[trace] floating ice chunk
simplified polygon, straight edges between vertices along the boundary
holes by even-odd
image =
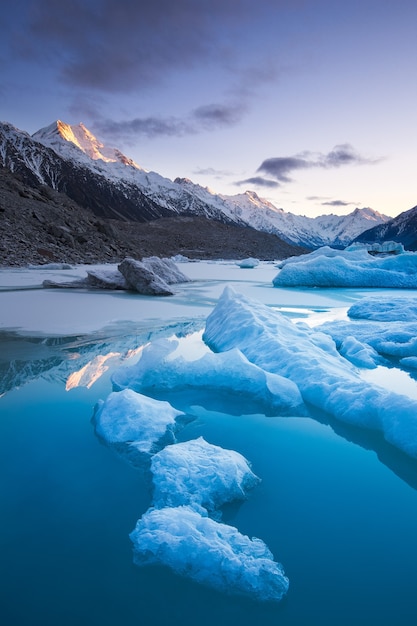
[[[210,512],[220,508],[223,504],[238,499],[244,499],[247,491],[260,482],[243,456],[234,450],[227,450],[215,445],[208,443],[201,437],[197,439],[168,446],[152,457],[151,470],[153,475],[154,491],[154,503],[157,508],[167,506],[174,507],[182,505],[190,505],[198,509],[202,507]]]
[[[249,268],[249,269],[257,267],[259,264],[259,260],[255,258],[249,257],[249,258],[241,260],[236,263],[240,268]]]
[[[417,357],[417,322],[397,322],[383,323],[365,320],[367,321],[336,321],[329,323],[325,323],[318,328],[332,337],[338,347],[340,347],[347,337],[353,335],[357,340],[363,344],[367,344],[373,348],[377,353],[384,357],[401,359],[399,358],[413,357]]]
[[[178,269],[173,259],[166,258],[162,258],[155,256],[141,258],[143,265],[165,281],[168,284],[176,284],[186,282],[190,282],[191,279]]]
[[[333,251],[329,248],[322,248],[310,254],[301,256],[297,261],[288,261],[281,265],[282,269],[273,280],[274,286],[333,287],[348,287],[413,288],[417,288],[417,255],[413,253],[405,253],[397,256],[381,257],[375,257],[362,250],[350,251]]]
[[[141,262],[131,258],[126,258],[118,265],[118,269],[123,276],[130,289],[144,295],[158,295],[162,296],[173,295],[174,292],[170,289],[167,282],[160,276],[147,267]]]
[[[359,341],[354,337],[350,335],[343,340],[339,349],[340,353],[353,364],[356,366],[371,369],[376,368],[380,360],[378,353],[370,346]]]
[[[149,454],[155,451],[160,442],[167,443],[173,443],[177,424],[176,419],[181,416],[185,417],[183,413],[173,408],[168,402],[156,400],[127,389],[123,391],[111,393],[104,402],[97,405],[94,417],[96,433],[109,443],[126,443],[133,442],[136,449],[140,452]]]
[[[364,319],[378,321],[408,321],[413,322],[417,321],[417,298],[382,298],[371,297],[362,299],[350,307],[348,311],[348,316],[353,319]]]
[[[226,288],[212,313],[208,317],[203,337],[210,347],[220,351],[238,347],[250,361],[269,371],[286,376],[297,384],[305,401],[331,414],[342,421],[352,424],[382,431],[387,440],[412,456],[417,457],[417,402],[363,381],[354,367],[336,351],[335,346],[331,349],[322,341],[322,332],[319,341],[314,337],[315,331],[303,325],[298,326],[268,307],[234,292],[231,288]]]
[[[116,269],[111,268],[107,269],[99,268],[95,268],[87,272],[86,286],[107,289],[118,289],[125,290],[129,288],[126,281],[120,272]]]
[[[131,388],[137,391],[154,389],[165,390],[191,389],[212,390],[248,396],[253,400],[260,403],[266,412],[284,415],[304,414],[305,408],[300,392],[296,384],[283,376],[265,371],[252,363],[236,348],[221,354],[208,352],[199,359],[190,362],[181,356],[170,358],[178,342],[162,339],[154,342],[145,348],[138,363],[131,367],[122,367],[115,371],[111,379],[115,389]],[[322,335],[328,343],[332,343],[328,335]]]
[[[281,565],[273,560],[273,555],[262,540],[256,538],[252,539],[242,534],[234,527],[217,522],[208,517],[203,516],[191,508],[186,506],[174,508],[151,509],[145,513],[130,536],[134,546],[134,563],[139,566],[156,563],[168,566],[176,573],[223,592],[250,596],[261,601],[280,601],[288,590],[289,583]]]

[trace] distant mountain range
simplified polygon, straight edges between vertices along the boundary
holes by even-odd
[[[0,123],[0,165],[19,175],[24,182],[33,186],[46,185],[66,195],[81,206],[90,210],[99,218],[141,222],[146,222],[160,218],[179,216],[199,216],[227,224],[249,227],[258,231],[275,235],[290,244],[307,248],[315,248],[325,245],[344,247],[370,228],[384,226],[391,222],[389,218],[369,208],[357,209],[345,216],[325,215],[314,218],[292,214],[276,207],[250,191],[232,196],[216,194],[184,178],[178,178],[172,181],[155,172],[148,172],[116,149],[106,147],[82,124],[73,126],[57,121],[31,136],[8,123]]]
[[[380,243],[384,241],[394,241],[402,243],[407,250],[413,251],[417,251],[417,205],[411,209],[402,213],[396,217],[383,224],[378,225],[357,236],[356,241],[366,243]]]

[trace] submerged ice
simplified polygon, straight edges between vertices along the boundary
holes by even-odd
[[[262,540],[241,534],[236,528],[216,521],[187,506],[149,509],[140,519],[130,537],[134,545],[134,562],[138,565],[157,563],[168,566],[175,572],[223,592],[248,595],[263,601],[279,601],[287,593],[289,582],[280,564],[274,561],[272,554]]]
[[[135,366],[120,368],[111,377],[115,389],[132,389],[136,391],[194,389],[206,391],[234,393],[249,398],[260,405],[263,412],[284,415],[304,414],[303,400],[296,384],[290,380],[276,373],[268,372],[251,362],[236,348],[220,354],[208,352],[198,359],[190,361],[181,356],[172,356],[179,342],[173,340],[162,339],[149,344],[143,351],[140,359]]]
[[[239,348],[248,359],[263,369],[287,377],[297,384],[305,401],[347,423],[381,431],[386,440],[417,459],[417,402],[406,397],[367,383],[361,378],[356,368],[337,351],[335,343],[328,334],[314,331],[304,324],[294,324],[279,313],[260,303],[238,294],[230,288],[226,288],[213,311],[208,317],[203,338],[212,349],[223,351]]]

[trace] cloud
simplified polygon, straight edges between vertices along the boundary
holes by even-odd
[[[257,177],[253,177],[240,181],[235,182],[235,185],[241,186],[244,185],[252,185],[260,187],[269,188],[276,188],[280,186],[278,182],[258,176]]]
[[[183,118],[173,116],[167,117],[148,117],[117,121],[109,119],[103,119],[95,122],[92,126],[94,130],[110,138],[114,141],[129,141],[139,136],[144,136],[150,138],[167,137],[173,136],[178,137],[199,133],[237,124],[245,112],[245,107],[240,103],[223,103],[204,105],[193,110]]]
[[[260,172],[264,172],[282,182],[290,182],[292,179],[287,175],[295,170],[306,169],[312,167],[312,164],[304,158],[294,156],[296,157],[278,157],[266,159],[259,167],[257,171]]]
[[[73,86],[106,92],[128,92],[164,81],[174,71],[195,68],[212,61],[225,67],[237,56],[236,48],[254,20],[269,12],[278,10],[283,1],[261,0],[254,5],[252,0],[160,0],[70,0],[62,4],[54,0],[38,0],[28,3],[25,24],[15,42],[15,52],[30,58],[47,59],[58,68],[62,80]]]
[[[351,205],[356,203],[350,202],[348,202],[340,200],[334,200],[332,201],[328,201],[320,203],[324,206],[341,207],[342,207]]]
[[[292,182],[290,175],[293,171],[315,168],[327,169],[340,167],[350,165],[372,164],[380,161],[380,159],[372,159],[361,156],[349,143],[337,145],[327,154],[305,151],[296,155],[288,157],[275,157],[264,160],[258,168],[257,172],[263,172],[274,177],[277,181],[284,182]]]
[[[213,129],[224,126],[234,125],[240,121],[246,111],[246,106],[242,103],[232,103],[230,104],[214,104],[204,105],[197,108],[191,113],[191,118],[197,126],[209,129]]]
[[[206,167],[208,168],[198,168],[193,171],[194,176],[195,175],[202,176],[212,176],[217,178],[221,178],[229,176],[233,175],[232,174],[232,172],[228,170],[218,170],[214,168],[210,167]]]

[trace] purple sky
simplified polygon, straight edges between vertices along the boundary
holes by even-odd
[[[417,1],[355,0],[180,0],[67,0],[66,4],[50,0],[16,0],[2,11],[2,36],[0,40],[0,118],[31,133],[59,118],[72,125],[82,121],[101,140],[120,149],[146,169],[171,177],[186,177],[219,193],[234,194],[250,189],[288,211],[312,216],[329,212],[344,213],[367,206],[393,216],[417,204],[415,182],[417,131]]]

